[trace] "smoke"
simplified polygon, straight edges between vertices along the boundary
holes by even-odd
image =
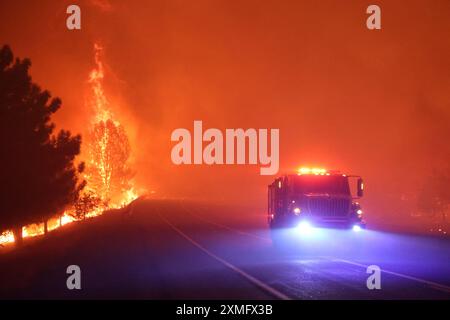
[[[109,0],[90,0],[90,2],[93,6],[98,8],[102,11],[107,12],[111,11],[114,8]]]
[[[64,12],[63,4],[46,1],[38,4],[20,3],[2,4],[0,27],[0,39],[10,44],[20,57],[30,57],[33,63],[32,73],[35,80],[62,98],[64,104],[58,116],[57,125],[85,134],[85,124],[91,118],[79,94],[86,91],[86,75],[93,68],[91,45],[100,38],[107,53],[104,60],[106,70],[111,76],[104,82],[130,139],[136,171],[136,181],[161,197],[187,197],[252,205],[264,213],[266,202],[266,187],[274,177],[260,177],[257,166],[174,166],[170,159],[171,144],[170,133],[177,128],[189,128],[195,120],[202,120],[207,128],[280,128],[280,160],[281,174],[303,165],[322,166],[364,176],[367,188],[366,197],[362,202],[368,219],[402,223],[414,211],[414,197],[432,167],[440,168],[449,158],[450,75],[450,43],[445,41],[450,25],[450,5],[448,1],[401,1],[382,3],[382,31],[368,31],[365,26],[367,2],[315,1],[290,2],[260,1],[196,1],[188,5],[178,1],[153,2],[143,1],[97,1],[79,2],[82,9],[82,32],[71,33],[58,27],[60,17],[55,18],[55,12]],[[23,7],[33,7],[41,13],[31,18]]]

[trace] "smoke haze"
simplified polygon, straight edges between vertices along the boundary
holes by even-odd
[[[432,169],[448,166],[450,155],[450,40],[450,1],[378,1],[382,11],[382,31],[369,31],[365,26],[367,1],[228,1],[47,1],[3,1],[0,5],[0,44],[9,44],[16,56],[30,58],[32,62],[31,74],[36,82],[63,100],[63,106],[55,118],[57,126],[85,135],[91,112],[86,101],[88,74],[95,64],[93,45],[97,41],[104,47],[105,85],[113,110],[120,119],[130,137],[137,184],[161,197],[180,197],[237,203],[259,208],[263,214],[266,204],[266,186],[275,178],[259,175],[259,166],[175,166],[170,160],[171,132],[177,128],[193,129],[193,120],[202,120],[205,128],[280,128],[280,175],[303,165],[315,165],[363,176],[367,187],[364,203],[368,219],[394,219],[399,214],[391,204],[414,196],[422,182]],[[82,12],[82,31],[70,31],[65,28],[66,6],[78,3]]]

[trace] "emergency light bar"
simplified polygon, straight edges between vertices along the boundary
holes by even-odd
[[[297,170],[297,174],[300,175],[323,175],[340,174],[340,172],[336,170],[329,170],[322,168],[316,168],[302,167]]]

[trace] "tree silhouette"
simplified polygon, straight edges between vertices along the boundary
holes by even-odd
[[[33,83],[28,72],[31,64],[30,60],[14,58],[11,49],[7,46],[0,49],[0,145],[1,149],[0,168],[1,193],[0,200],[0,230],[13,228],[18,245],[22,241],[21,226],[32,223],[42,222],[62,211],[68,206],[74,203],[85,183],[79,181],[79,175],[85,166],[81,164],[76,167],[74,161],[80,151],[81,135],[72,136],[69,131],[62,130],[54,135],[54,124],[50,122],[52,115],[61,107],[61,101],[57,98],[51,99],[50,93]]]
[[[441,217],[441,222],[446,223],[450,205],[450,167],[444,168],[434,169],[431,174],[426,178],[418,195],[418,208],[432,218],[437,217]]]
[[[88,191],[80,195],[74,205],[74,209],[71,216],[77,220],[85,220],[87,215],[100,207],[102,203],[101,199],[95,195],[92,191]]]

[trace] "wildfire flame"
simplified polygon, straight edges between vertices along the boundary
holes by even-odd
[[[95,117],[94,122],[97,122],[111,120],[113,119],[111,111],[109,107],[109,102],[106,96],[103,88],[104,70],[103,64],[101,60],[101,56],[103,49],[100,45],[94,43],[95,57],[95,61],[96,67],[90,72],[89,77],[89,82],[92,86],[93,95],[93,99],[94,103],[92,104],[95,109]]]
[[[127,205],[138,197],[131,179],[132,175],[128,163],[130,152],[129,142],[125,131],[119,120],[115,118],[104,90],[103,83],[105,75],[101,56],[103,49],[100,45],[94,44],[95,57],[95,67],[89,74],[88,82],[91,86],[92,93],[91,104],[94,114],[91,129],[91,140],[88,145],[88,155],[86,173],[84,177],[87,182],[86,189],[107,204],[99,207],[86,214],[84,218],[91,218],[101,215],[108,208],[119,208]],[[61,216],[50,219],[47,223],[47,230],[51,231],[77,220],[72,209],[64,212]],[[22,227],[22,234],[23,238],[38,236],[44,234],[44,223],[38,223]],[[12,231],[8,230],[0,234],[0,244],[14,243],[14,235]]]
[[[14,237],[13,232],[8,230],[9,231],[4,231],[4,232],[0,234],[0,244],[4,244],[14,242]]]
[[[114,115],[110,107],[110,102],[105,94],[103,86],[104,75],[104,67],[101,59],[101,55],[103,50],[100,45],[95,44],[95,60],[96,66],[91,72],[89,76],[89,83],[91,84],[93,93],[91,104],[95,114],[90,137],[91,139],[88,145],[89,157],[85,178],[88,183],[87,189],[103,200],[108,202],[109,207],[119,207],[127,204],[137,197],[134,191],[131,181],[132,173],[129,167],[128,162],[130,155],[130,146],[128,137],[122,125]]]

